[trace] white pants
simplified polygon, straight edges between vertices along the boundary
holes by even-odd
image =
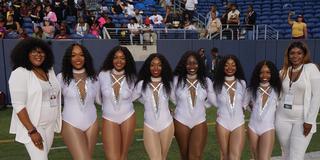
[[[43,150],[38,149],[34,144],[32,141],[28,143],[24,144],[26,148],[31,159],[32,160],[47,160],[48,158],[48,154],[52,145],[54,136],[54,124],[47,126],[40,126],[36,127],[38,132],[42,136],[43,142]]]
[[[309,133],[309,134],[306,138],[303,134],[303,120],[285,120],[282,116],[281,118],[277,118],[275,125],[278,139],[281,146],[282,152],[282,159],[285,160],[304,160],[304,156],[308,146],[312,137],[313,133]]]

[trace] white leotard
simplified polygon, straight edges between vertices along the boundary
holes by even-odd
[[[73,79],[71,80],[69,85],[65,83],[64,83],[61,72],[58,76],[62,90],[62,94],[64,98],[64,106],[62,114],[63,121],[64,121],[77,128],[83,131],[85,131],[96,121],[97,117],[95,102],[96,98],[101,95],[99,94],[100,88],[99,83],[97,80],[93,80],[88,78],[85,83],[86,91],[86,96],[83,102],[80,100],[80,96],[78,91],[77,82]]]
[[[186,83],[183,87],[183,81],[180,85],[176,84],[178,83],[178,77],[174,77],[174,94],[172,94],[172,98],[176,106],[174,118],[181,123],[191,128],[205,121],[206,121],[206,107],[211,107],[208,104],[207,100],[210,91],[208,90],[212,90],[212,83],[210,79],[206,77],[207,84],[207,88],[203,88],[199,82],[195,85],[196,89],[196,95],[195,104],[196,105],[192,106],[191,95],[188,88],[188,86]]]
[[[275,128],[275,113],[277,105],[278,99],[278,94],[277,94],[272,87],[270,92],[266,92],[269,94],[267,101],[266,101],[264,106],[262,109],[262,93],[261,91],[257,91],[257,96],[255,100],[253,99],[251,94],[247,94],[251,102],[252,106],[252,110],[249,123],[248,125],[250,129],[254,132],[259,136],[268,131]]]
[[[160,81],[159,86],[153,86],[159,91],[158,94],[158,106],[156,103],[153,96],[153,92],[154,88],[149,83],[145,90],[146,91],[142,91],[142,87],[143,81],[140,81],[135,88],[134,95],[135,98],[139,98],[139,101],[144,104],[144,124],[156,132],[160,132],[168,127],[173,121],[173,119],[170,113],[169,106],[169,94],[168,96],[163,85]]]
[[[227,89],[225,85],[223,85],[221,92],[220,94],[216,93],[216,102],[215,106],[218,108],[217,113],[217,119],[216,121],[225,128],[230,131],[232,131],[240,126],[244,124],[244,115],[243,113],[244,101],[246,90],[246,85],[245,81],[241,80],[242,81],[236,80],[236,86],[235,97],[233,103],[233,105],[230,104],[230,97],[227,91]]]
[[[98,79],[101,87],[102,100],[103,118],[116,123],[120,124],[129,118],[133,115],[135,111],[134,112],[132,97],[134,87],[134,83],[129,85],[125,77],[124,78],[121,82],[118,100],[116,98],[114,94],[112,83],[113,85],[113,83],[110,71],[103,71],[99,73]]]

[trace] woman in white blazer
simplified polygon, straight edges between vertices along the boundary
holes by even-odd
[[[62,72],[57,76],[61,86],[61,90],[64,101],[64,105],[62,115],[62,136],[65,143],[73,158],[79,160],[83,159],[90,160],[92,156],[96,143],[98,135],[98,125],[95,101],[99,99],[100,87],[94,70],[92,57],[87,49],[83,46],[79,44],[72,44],[67,49],[63,58]]]
[[[58,81],[52,68],[53,64],[53,56],[52,51],[48,44],[39,39],[29,38],[19,42],[13,50],[11,56],[13,64],[13,69],[9,81],[9,86],[13,109],[12,118],[10,128],[10,133],[16,134],[15,140],[24,144],[32,160],[46,160],[54,138],[54,132],[60,132],[61,128],[61,121],[60,86]]]
[[[282,80],[282,90],[276,113],[276,124],[275,122],[276,131],[282,150],[282,155],[284,160],[303,160],[304,156],[313,134],[316,132],[316,119],[318,114],[320,103],[320,74],[317,66],[310,61],[310,54],[305,44],[299,41],[291,43],[285,53],[283,66],[280,72],[280,76]]]

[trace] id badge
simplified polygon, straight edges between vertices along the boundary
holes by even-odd
[[[285,96],[284,103],[284,108],[287,109],[292,109],[293,102],[294,98],[294,95],[289,93],[290,94],[286,94]]]
[[[59,106],[58,101],[58,94],[57,93],[53,88],[50,92],[50,106],[53,107],[58,107]]]

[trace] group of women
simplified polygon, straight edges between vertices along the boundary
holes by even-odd
[[[309,53],[304,43],[298,42],[292,42],[286,52],[282,69],[279,73],[274,64],[265,60],[258,63],[254,69],[250,83],[247,86],[240,62],[236,56],[231,55],[225,56],[218,66],[214,81],[207,78],[204,63],[199,54],[189,51],[184,54],[173,72],[165,57],[157,53],[151,54],[145,61],[140,71],[136,75],[135,62],[130,52],[126,47],[118,46],[114,47],[107,56],[99,72],[95,72],[93,65],[93,60],[88,50],[80,44],[73,44],[67,49],[63,58],[62,72],[56,76],[52,68],[53,64],[53,55],[49,46],[41,40],[30,38],[21,41],[14,49],[12,53],[13,70],[9,80],[9,85],[12,101],[13,111],[10,132],[16,134],[16,141],[24,144],[32,160],[37,159],[47,159],[48,153],[53,142],[54,132],[61,132],[64,142],[74,159],[91,159],[97,140],[99,127],[95,104],[102,104],[102,138],[104,151],[106,159],[117,160],[124,160],[128,158],[128,150],[133,140],[136,123],[136,116],[133,103],[136,99],[144,105],[144,121],[143,136],[145,149],[150,159],[155,160],[162,160],[166,159],[174,135],[180,150],[180,157],[184,160],[202,159],[207,137],[206,108],[213,105],[217,107],[216,132],[217,138],[220,148],[221,159],[228,160],[240,159],[245,140],[245,129],[244,110],[251,111],[248,132],[251,150],[255,159],[270,159],[276,132],[282,148],[284,160],[302,160],[312,136],[316,129],[316,120],[320,103],[320,84],[320,73],[316,66],[310,62]],[[64,107],[61,115],[61,97],[63,97]],[[169,108],[169,100],[174,104],[174,108]]]

